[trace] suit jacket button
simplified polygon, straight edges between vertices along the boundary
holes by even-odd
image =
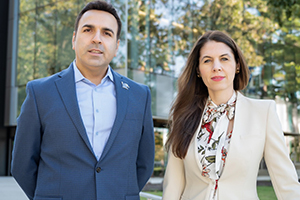
[[[97,166],[96,171],[98,174],[101,170],[101,168],[99,167],[98,168]]]

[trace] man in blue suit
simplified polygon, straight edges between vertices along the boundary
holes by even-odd
[[[109,64],[117,52],[119,45],[119,39],[121,28],[121,21],[115,9],[108,3],[101,1],[88,3],[79,14],[76,21],[72,42],[76,57],[67,69],[48,77],[32,81],[27,84],[27,96],[22,106],[20,115],[17,121],[17,127],[13,152],[12,169],[12,174],[29,199],[42,200],[139,200],[139,193],[142,189],[153,172],[154,152],[154,140],[150,92],[148,88],[116,73],[110,68]]]

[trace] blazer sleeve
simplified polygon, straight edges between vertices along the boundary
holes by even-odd
[[[29,198],[29,199],[33,199],[34,194],[36,186],[37,170],[39,162],[40,156],[41,127],[34,92],[30,81],[27,85],[27,95],[21,109],[21,112],[17,120],[17,127],[15,136],[14,145],[12,156],[11,172],[13,176],[25,193]]]
[[[182,159],[175,157],[170,147],[168,162],[164,178],[163,185],[163,195],[162,199],[165,200],[170,200],[170,199],[174,200],[178,200],[181,198],[185,185],[185,181],[184,164]]]
[[[272,183],[274,189],[278,200],[300,200],[300,185],[298,181],[298,176],[296,172],[295,168],[289,156],[281,126],[280,121],[276,112],[275,102],[273,100],[269,107],[267,122],[266,144],[265,147],[264,156]]]
[[[155,146],[154,139],[153,122],[151,108],[151,97],[149,88],[147,87],[147,99],[144,116],[143,123],[143,127],[140,141],[139,146],[137,161],[137,171],[138,183],[140,191],[142,190],[145,185],[152,174],[154,166],[154,162]]]

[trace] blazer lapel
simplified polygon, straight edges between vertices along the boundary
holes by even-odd
[[[244,96],[239,92],[237,92],[237,97],[235,113],[233,131],[228,154],[221,178],[228,176],[228,170],[230,170],[230,173],[236,171],[231,168],[239,166],[235,164],[236,161],[231,157],[235,157],[235,155],[231,155],[238,153],[238,148],[237,144],[240,144],[239,139],[240,141],[240,134],[243,130],[243,128],[240,121],[243,117],[243,111],[244,102],[243,104]],[[201,173],[202,173],[202,169],[203,170],[198,157],[197,135],[200,130],[203,113],[201,119],[201,120],[193,139],[190,146],[192,146],[193,150],[195,154],[195,159],[197,160],[197,164],[199,168]],[[204,180],[208,181],[210,179],[203,177],[203,181]],[[230,167],[227,166],[230,165]],[[227,169],[228,168],[229,168],[231,169]]]
[[[55,81],[56,86],[67,111],[73,123],[80,135],[91,152],[93,152],[93,151],[88,139],[85,128],[82,121],[80,113],[76,95],[75,79],[74,78],[73,64],[71,64],[67,69],[63,71],[57,76],[61,77]]]
[[[127,108],[128,97],[131,91],[130,87],[127,82],[122,79],[124,78],[112,70],[112,75],[113,73],[115,87],[116,91],[117,107],[116,117],[111,131],[110,136],[104,149],[100,159],[99,161],[103,159],[108,152],[112,145],[114,140],[115,139],[123,121],[125,117]]]
[[[225,179],[226,177],[230,177],[232,173],[235,173],[240,170],[238,168],[241,166],[236,164],[237,160],[235,159],[238,155],[239,156],[241,145],[240,135],[245,131],[245,122],[243,122],[243,115],[245,115],[246,114],[242,111],[245,110],[242,108],[247,107],[244,102],[244,98],[246,98],[239,92],[237,92],[237,98],[235,112],[233,130],[228,153],[226,160],[226,163],[224,167],[221,179]]]

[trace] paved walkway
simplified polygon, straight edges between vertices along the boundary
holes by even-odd
[[[7,176],[0,176],[0,200],[28,200],[28,199],[24,193],[14,179],[14,178]]]
[[[13,177],[9,176],[0,176],[0,200],[29,200],[16,182]],[[151,177],[149,181],[150,184],[162,184],[162,178],[155,178]],[[258,179],[258,181],[270,181],[270,177],[268,176],[259,176]]]

